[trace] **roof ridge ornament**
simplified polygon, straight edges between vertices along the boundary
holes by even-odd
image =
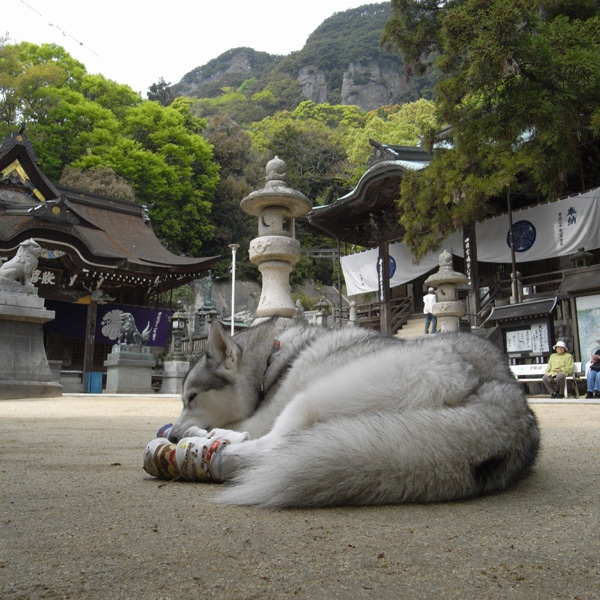
[[[24,132],[26,125],[24,121],[17,130],[6,136],[4,138],[0,147],[0,153],[6,152],[15,146],[20,145],[24,147],[29,152],[32,159],[36,164],[39,159],[35,153],[32,142],[28,140]]]

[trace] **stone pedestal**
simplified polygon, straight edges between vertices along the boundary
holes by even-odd
[[[140,347],[126,344],[115,344],[112,350],[104,364],[107,368],[107,381],[105,393],[115,393],[130,394],[135,393],[148,394],[153,393],[152,382],[152,370],[155,365],[155,360],[148,347],[144,346]]]
[[[190,366],[189,362],[182,360],[180,361],[175,360],[165,361],[163,367],[162,384],[160,393],[180,394],[182,390],[182,383],[185,376],[189,370]]]
[[[55,313],[46,309],[43,300],[37,294],[37,289],[32,286],[24,286],[18,283],[1,279],[0,287],[0,399],[15,398],[54,397],[62,395],[62,386],[53,379],[44,348],[42,326],[46,322],[54,319]]]

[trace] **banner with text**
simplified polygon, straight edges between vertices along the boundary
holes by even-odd
[[[600,188],[579,195],[513,212],[513,238],[516,262],[526,262],[573,254],[581,248],[591,250],[600,247]],[[457,232],[447,238],[439,251],[427,254],[417,265],[404,243],[391,244],[389,248],[390,260],[390,288],[413,280],[437,267],[439,254],[445,249],[460,257],[464,256],[461,232]],[[478,260],[482,262],[511,263],[508,215],[502,215],[477,224],[476,229]],[[348,295],[354,295],[378,290],[378,249],[373,249],[340,258]]]

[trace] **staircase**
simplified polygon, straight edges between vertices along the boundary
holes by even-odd
[[[412,338],[424,335],[425,321],[425,314],[416,315],[411,315],[406,323],[396,332],[395,337],[405,339]],[[430,331],[431,333],[431,326]]]

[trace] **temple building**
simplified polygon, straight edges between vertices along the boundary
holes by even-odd
[[[131,201],[99,195],[54,184],[44,174],[40,168],[31,143],[21,129],[5,138],[0,147],[0,262],[13,257],[21,241],[33,238],[44,250],[32,279],[47,307],[56,312],[55,320],[47,324],[44,331],[48,360],[61,361],[63,369],[86,370],[100,370],[118,333],[118,313],[125,309],[133,314],[140,330],[149,325],[152,331],[148,345],[164,348],[168,338],[170,309],[160,299],[164,293],[203,276],[219,257],[191,258],[174,255],[163,246],[152,229],[146,206]]]

